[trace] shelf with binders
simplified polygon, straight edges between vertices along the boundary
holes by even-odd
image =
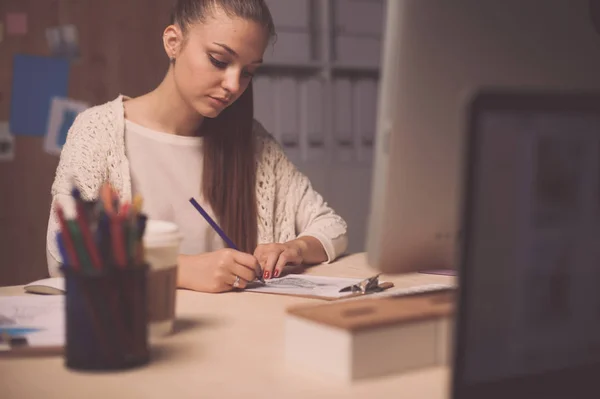
[[[329,88],[327,79],[317,76],[309,76],[305,77],[284,75],[262,76],[255,77],[254,85],[255,117],[278,141],[294,163],[318,163],[325,164],[333,162],[350,163],[371,163],[376,120],[378,80],[372,77],[334,78]]]

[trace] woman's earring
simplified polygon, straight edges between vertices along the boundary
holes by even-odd
[[[175,57],[173,56],[171,57],[170,58],[170,63],[173,64],[175,63]]]

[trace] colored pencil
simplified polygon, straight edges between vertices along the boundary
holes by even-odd
[[[191,203],[223,240],[227,245],[228,247],[233,249],[238,250],[237,246],[233,242],[218,225],[208,214],[193,197],[189,200]]]
[[[82,235],[85,247],[86,247],[94,267],[99,271],[102,267],[102,263],[90,231],[83,202],[78,189],[74,188],[72,192],[76,203],[77,214],[76,219],[77,224]]]
[[[56,204],[55,208],[57,217],[62,231],[62,243],[64,244],[64,248],[69,259],[70,266],[74,267],[75,269],[79,269],[81,266],[75,249],[75,245],[71,236],[70,230],[67,225],[65,217],[64,212],[60,204]]]
[[[237,250],[239,250],[237,246],[233,242],[218,225],[208,214],[193,197],[189,199],[190,202],[211,226],[223,240],[226,243],[228,247]],[[259,265],[259,270],[257,274],[257,279],[261,282],[265,282],[262,274],[262,270]]]

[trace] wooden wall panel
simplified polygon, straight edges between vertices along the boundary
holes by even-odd
[[[69,97],[96,105],[111,100],[121,93],[134,97],[151,90],[159,83],[167,69],[168,61],[162,46],[162,33],[169,21],[171,0],[0,0],[0,17],[3,21],[6,12],[27,12],[29,33],[24,36],[5,36],[0,45],[0,120],[9,120],[13,54],[21,53],[48,56],[49,52],[45,35],[45,28],[62,24],[75,24],[78,29],[82,58],[72,62],[69,86]],[[22,284],[47,276],[45,241],[50,199],[50,189],[59,158],[45,153],[43,149],[43,138],[23,136],[16,136],[16,157],[14,162],[0,162],[0,285]]]

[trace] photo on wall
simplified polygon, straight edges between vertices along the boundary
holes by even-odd
[[[66,141],[67,135],[69,130],[73,124],[78,114],[89,107],[87,103],[66,98],[54,97],[51,103],[48,128],[45,140],[45,151],[53,155],[60,155],[62,148]]]
[[[46,29],[46,37],[51,54],[56,57],[64,57],[71,60],[77,60],[80,56],[80,52],[77,26],[71,25],[63,25]]]
[[[10,133],[9,124],[8,122],[0,122],[0,161],[10,161],[14,160],[14,153],[15,149],[14,136]]]

